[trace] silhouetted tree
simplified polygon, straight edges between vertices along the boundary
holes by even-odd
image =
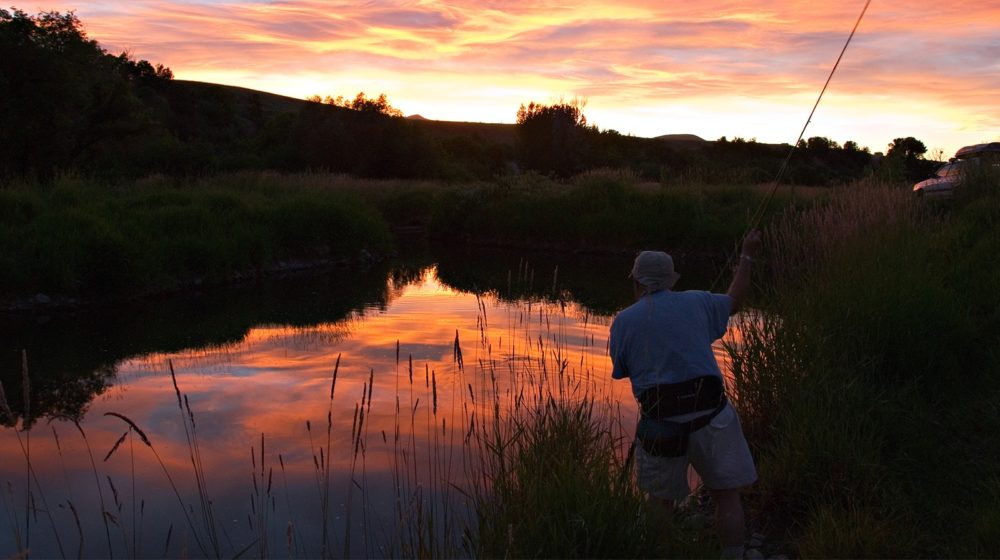
[[[834,141],[826,137],[820,137],[810,137],[806,142],[806,147],[811,150],[823,150],[838,149],[839,145]]]
[[[145,83],[155,82],[159,80],[168,80],[173,79],[173,74],[171,70],[161,64],[154,65],[146,60],[133,61],[128,54],[124,52],[113,59],[116,65],[123,76],[130,80]]]
[[[590,135],[597,132],[596,127],[587,127],[587,120],[583,112],[584,103],[575,100],[569,103],[561,102],[551,105],[538,104],[531,102],[526,106],[522,104],[518,110],[516,123],[520,160],[525,167],[538,171],[564,177],[580,171],[588,149],[587,140]]]
[[[887,157],[891,157],[895,155],[901,156],[907,161],[922,158],[927,151],[925,144],[921,141],[913,137],[906,137],[904,138],[895,138],[888,146]]]
[[[148,82],[168,79],[172,74],[163,65],[154,66],[145,61],[133,62],[127,55],[111,56],[83,32],[81,23],[74,13],[42,12],[36,16],[14,9],[0,11],[0,113],[4,121],[0,129],[0,175],[34,175],[44,179],[62,168],[101,170],[130,165],[130,154],[144,145],[146,139],[157,138],[164,132],[156,126],[150,111],[136,98],[132,80]]]
[[[359,92],[353,100],[348,100],[341,96],[334,98],[328,96],[322,99],[317,94],[306,99],[313,102],[321,102],[326,104],[349,109],[362,112],[372,113],[376,113],[392,117],[403,117],[403,112],[392,106],[389,102],[386,94],[382,93],[376,98],[368,98],[364,92]]]
[[[843,149],[848,152],[855,152],[862,151],[856,141],[851,140],[847,140],[843,145]]]
[[[374,99],[366,98],[362,92],[352,102],[345,102],[342,98],[317,101],[318,96],[314,96],[302,108],[288,134],[293,148],[286,153],[294,154],[294,166],[342,172],[364,177],[399,178],[430,177],[437,172],[441,155],[439,146],[428,138],[411,122],[400,117],[401,113],[390,106],[384,94]]]
[[[927,177],[933,169],[934,163],[924,160],[923,156],[927,151],[925,144],[921,141],[913,137],[895,138],[888,146],[886,158],[889,167],[901,165],[904,177],[908,181],[920,180]]]
[[[512,136],[509,129],[479,137],[404,119],[384,93],[372,98],[361,92],[351,99],[314,96],[301,105],[224,86],[173,81],[170,68],[123,54],[111,55],[87,37],[74,13],[42,12],[36,16],[14,9],[0,11],[0,179],[14,176],[48,178],[64,170],[113,178],[156,172],[187,175],[241,169],[274,168],[286,170],[325,169],[369,177],[488,178],[508,170],[514,156],[523,167],[562,178],[593,168],[629,169],[646,180],[757,183],[773,177],[788,148],[738,137],[711,142],[688,142],[634,137],[589,125],[581,101],[521,104]],[[818,137],[801,142],[805,153],[796,156],[786,180],[820,184],[858,178],[871,156],[848,142],[841,151],[830,139]],[[919,163],[922,143],[898,138],[892,154]]]

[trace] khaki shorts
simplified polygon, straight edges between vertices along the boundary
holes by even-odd
[[[691,434],[686,454],[678,457],[657,457],[647,454],[637,440],[635,453],[638,486],[651,496],[663,499],[682,500],[692,492],[688,482],[688,464],[692,466],[708,488],[718,490],[735,489],[750,485],[757,480],[757,473],[736,412],[730,404],[707,425]]]

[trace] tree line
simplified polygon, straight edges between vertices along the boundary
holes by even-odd
[[[443,124],[406,119],[384,94],[371,98],[362,93],[351,99],[315,96],[294,105],[277,106],[266,93],[174,80],[171,69],[124,53],[111,54],[86,35],[75,13],[44,12],[34,15],[13,8],[0,11],[0,178],[45,181],[66,172],[110,180],[155,174],[194,176],[235,170],[330,171],[375,178],[482,179],[529,170],[555,177],[567,177],[595,168],[628,169],[645,179],[658,181],[761,182],[772,179],[790,147],[724,137],[714,142],[676,142],[623,135],[588,123],[580,100],[521,104],[512,135],[490,135],[473,126],[446,131]],[[822,184],[844,182],[877,172],[896,180],[925,178],[934,165],[923,158],[927,148],[913,137],[896,139],[883,158],[849,140],[842,146],[824,137],[805,139],[786,176],[793,183]]]

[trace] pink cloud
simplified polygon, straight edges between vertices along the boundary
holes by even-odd
[[[247,85],[299,96],[316,93],[351,95],[359,89],[385,91],[405,112],[409,103],[428,113],[464,114],[464,120],[483,120],[482,114],[512,114],[521,101],[577,95],[589,96],[591,107],[609,116],[600,125],[642,135],[669,131],[627,130],[628,112],[664,109],[667,105],[702,104],[714,98],[721,113],[737,99],[756,99],[759,110],[776,111],[804,104],[800,96],[817,94],[862,6],[838,2],[713,0],[706,2],[577,2],[571,7],[554,2],[460,0],[443,5],[405,0],[371,3],[288,0],[269,2],[207,0],[178,3],[150,0],[116,4],[88,0],[51,9],[75,8],[93,37],[112,50],[130,49],[136,56],[169,65],[177,76]],[[860,115],[874,95],[907,100],[895,109],[898,122],[907,122],[905,111],[935,112],[941,129],[952,129],[944,143],[982,141],[1000,119],[994,98],[1000,84],[996,54],[1000,49],[994,23],[1000,20],[1000,5],[983,2],[894,1],[873,3],[831,87],[831,92],[851,96]],[[740,127],[751,125],[741,114],[727,114],[733,135],[766,136]],[[884,142],[875,131],[868,131],[873,146]],[[932,108],[945,102],[953,109],[945,114]],[[510,105],[505,109],[483,110],[502,101]],[[957,110],[966,123],[953,125]],[[919,129],[896,133],[920,136]]]

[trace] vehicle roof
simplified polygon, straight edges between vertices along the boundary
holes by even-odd
[[[1000,154],[1000,142],[992,142],[966,146],[957,151],[955,157],[961,159],[973,157],[985,154]]]

